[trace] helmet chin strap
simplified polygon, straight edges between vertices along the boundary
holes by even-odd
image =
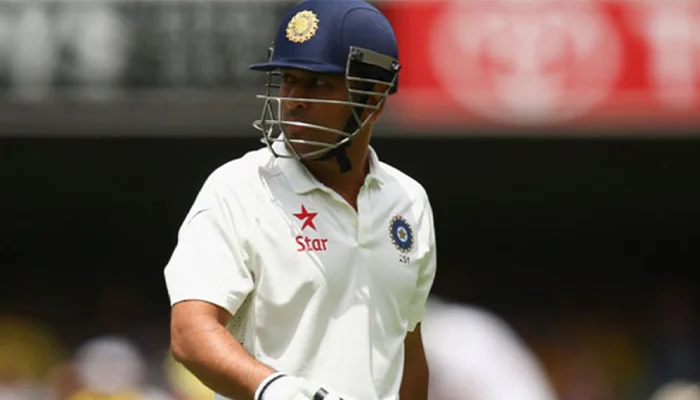
[[[320,156],[319,160],[328,160],[332,158],[335,158],[341,173],[345,173],[349,172],[352,168],[351,162],[347,154],[347,148],[350,143],[348,142],[343,144],[338,147],[331,150],[321,157]]]

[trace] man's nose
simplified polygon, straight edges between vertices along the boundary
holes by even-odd
[[[287,109],[291,109],[308,108],[310,102],[303,101],[303,99],[307,98],[308,94],[303,85],[294,84],[289,86],[287,97],[295,99],[293,100],[283,100],[284,106]]]

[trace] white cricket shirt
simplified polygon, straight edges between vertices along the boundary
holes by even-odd
[[[299,161],[275,157],[265,147],[221,166],[209,176],[180,228],[177,245],[164,271],[171,304],[188,299],[204,300],[223,307],[235,316],[228,329],[256,359],[280,371],[303,377],[360,400],[397,399],[403,370],[404,338],[423,318],[426,300],[435,276],[436,253],[432,211],[426,193],[420,184],[396,169],[378,160],[374,151],[370,149],[370,172],[359,194],[357,213],[345,200],[315,179]],[[275,151],[285,151],[281,142]]]

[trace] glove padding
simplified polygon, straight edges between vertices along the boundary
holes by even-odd
[[[335,393],[331,393],[326,390],[327,389],[321,388],[314,394],[314,396],[312,400],[354,400],[344,396],[342,398],[340,394]]]
[[[254,400],[352,400],[352,399],[333,393],[318,385],[299,377],[292,376],[278,372],[267,377],[258,387],[255,394]]]

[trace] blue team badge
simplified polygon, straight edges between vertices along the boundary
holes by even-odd
[[[392,242],[399,251],[406,253],[411,251],[414,241],[412,228],[404,218],[400,216],[396,216],[390,221],[389,231]]]

